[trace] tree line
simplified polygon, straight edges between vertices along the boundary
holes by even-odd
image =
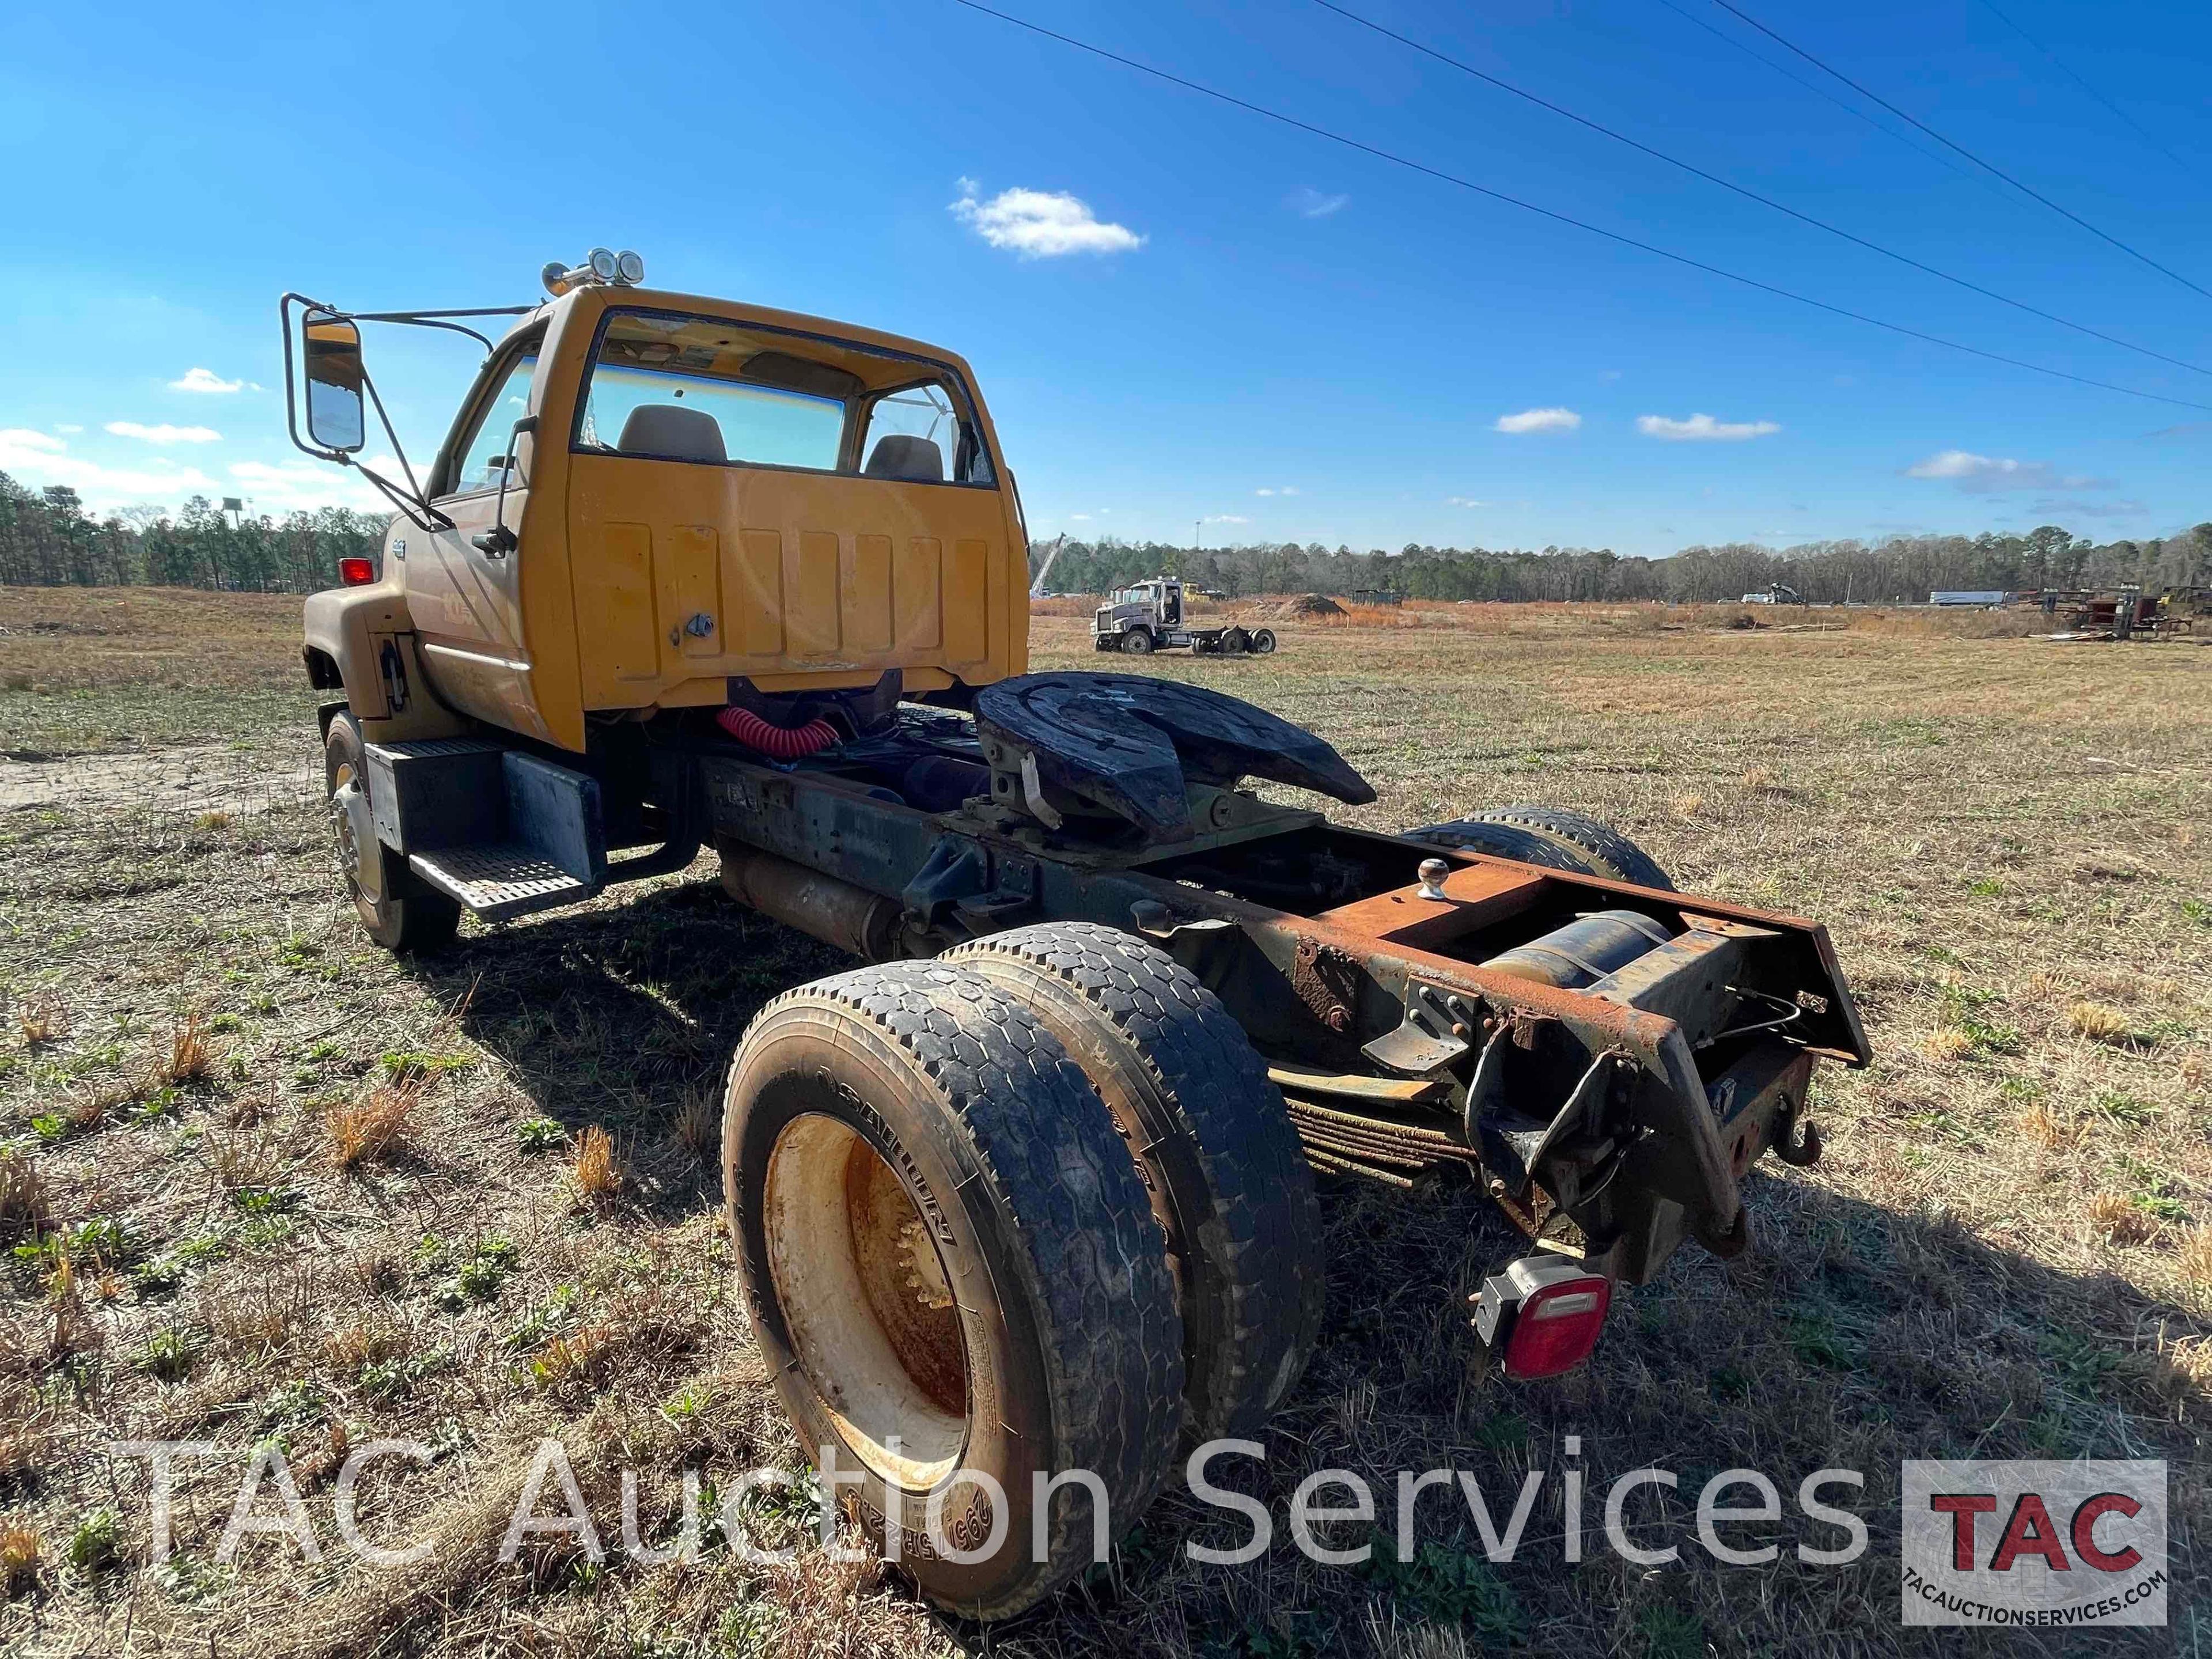
[[[1054,592],[1102,593],[1152,575],[1167,574],[1231,595],[1313,591],[1347,596],[1370,591],[1425,599],[1725,602],[1784,585],[1809,603],[1923,603],[1934,591],[2108,589],[2135,582],[2152,592],[2170,585],[2212,585],[2212,521],[2173,538],[2099,543],[2055,526],[2022,534],[1987,532],[1974,536],[1896,536],[1873,542],[1851,539],[1811,542],[1779,550],[1747,543],[1690,546],[1665,557],[1623,556],[1609,550],[1549,546],[1540,550],[1443,548],[1409,543],[1396,552],[1285,543],[1202,549],[1109,539],[1062,544],[1045,585]],[[1032,579],[1054,544],[1039,542],[1030,549]]]
[[[1233,595],[1316,591],[1350,596],[1366,590],[1430,599],[1719,602],[1784,585],[1809,602],[1917,602],[1937,590],[2109,589],[2133,581],[2153,592],[2169,585],[2212,585],[2212,521],[2173,538],[2100,543],[2051,525],[2026,532],[1810,542],[1778,550],[1748,543],[1692,546],[1657,559],[1575,547],[1504,550],[1407,544],[1396,552],[1283,542],[1200,550],[1111,538],[1063,544],[1047,584],[1055,592],[1097,593],[1162,574]],[[334,585],[340,557],[379,556],[387,518],[332,507],[283,516],[233,514],[196,495],[173,514],[148,507],[95,518],[67,485],[32,491],[0,472],[0,586],[156,585],[301,593]],[[1051,544],[1037,543],[1029,551],[1033,575]]]
[[[302,593],[337,585],[340,557],[379,556],[388,518],[337,507],[291,513],[283,517],[227,514],[205,497],[194,496],[174,514],[143,507],[96,519],[70,486],[50,486],[34,493],[0,472],[0,586],[154,585]]]

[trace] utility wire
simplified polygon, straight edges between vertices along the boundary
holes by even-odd
[[[1661,150],[1477,68],[1328,0],[1313,0],[1319,7],[1495,88],[1723,189],[1847,242],[1982,296],[2084,335],[2211,379],[2212,369],[2145,347],[2013,298],[1842,228]]]
[[[1763,55],[1739,39],[1672,0],[1658,0],[1658,3],[1776,74],[1820,97],[1878,133],[1926,157],[1994,196],[2010,201],[2001,188],[1977,172],[1972,172],[1951,158],[1878,121],[1856,105],[1840,97],[1824,86]]]
[[[1753,17],[1729,0],[1713,0],[1716,4],[1862,95],[2053,211],[2140,262],[2207,298],[2212,299],[2211,291],[2103,230],[1893,105]]]
[[[1990,0],[1979,0],[1984,8],[2031,46],[2104,107],[2134,131],[2148,146],[2160,151],[2179,168],[2194,179],[2197,175],[2172,150],[2142,127],[2140,123],[2079,74]]]
[[[2080,385],[2176,406],[2212,412],[2212,404],[2124,386],[1999,354],[1850,310],[1728,270],[1485,186],[1467,179],[1067,35],[974,0],[953,0],[956,4],[1156,79],[1459,188],[1706,274],[1832,314],[1970,356]]]

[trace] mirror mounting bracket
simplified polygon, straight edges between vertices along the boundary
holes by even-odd
[[[350,322],[370,321],[441,328],[465,335],[483,344],[488,354],[494,347],[488,336],[450,319],[527,315],[535,307],[484,307],[459,310],[352,313],[291,291],[280,298],[280,330],[283,340],[288,434],[294,446],[312,457],[356,470],[420,530],[428,532],[456,529],[453,520],[429,503],[417,480],[373,380],[363,368],[362,381],[406,480],[404,486],[386,478],[345,452],[330,448],[302,437],[299,425],[292,310],[295,304],[301,308],[303,322],[310,315]]]

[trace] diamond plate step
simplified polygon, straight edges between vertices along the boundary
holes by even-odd
[[[447,848],[410,856],[409,866],[421,878],[485,921],[497,921],[580,902],[598,890],[520,842],[508,842]]]

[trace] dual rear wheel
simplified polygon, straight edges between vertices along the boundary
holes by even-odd
[[[1138,1520],[1187,1443],[1255,1429],[1294,1384],[1318,1331],[1322,1275],[1312,1180],[1264,1066],[1220,1002],[1164,954],[1132,936],[1085,924],[1048,924],[980,940],[936,961],[865,968],[787,993],[763,1010],[733,1059],[723,1127],[726,1211],[749,1311],[786,1409],[817,1464],[858,1474],[848,1507],[880,1547],[896,1533],[902,1569],[932,1601],[973,1619],[1006,1618],[1048,1595]]]

